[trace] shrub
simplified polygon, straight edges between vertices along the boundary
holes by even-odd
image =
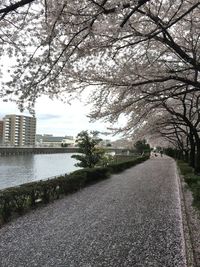
[[[195,186],[196,184],[200,182],[200,177],[196,175],[192,174],[187,174],[189,175],[185,175],[185,182],[191,187]]]
[[[196,185],[192,187],[193,197],[193,204],[200,209],[200,183],[197,183]]]
[[[88,131],[81,131],[77,136],[76,142],[78,146],[79,150],[77,151],[81,154],[77,154],[71,156],[74,158],[79,161],[79,162],[74,165],[76,166],[86,168],[93,168],[101,161],[104,156],[105,152],[105,150],[101,148],[96,147],[100,142],[103,139],[98,138],[98,132],[94,131],[89,134]]]
[[[186,162],[182,161],[178,161],[178,165],[183,176],[185,181],[191,189],[192,190],[193,198],[193,203],[196,207],[200,208],[200,176],[194,174],[194,169],[187,164]]]
[[[110,164],[108,167],[111,173],[117,173],[122,171],[128,168],[135,166],[135,165],[140,163],[148,159],[150,157],[148,156],[142,156],[144,157],[140,157],[132,160],[116,163]]]
[[[104,179],[109,177],[109,168],[105,167],[100,167],[96,168],[87,168],[80,170],[78,170],[72,173],[72,176],[80,175],[81,176],[85,175],[85,184],[89,184],[99,180]]]
[[[192,167],[188,165],[189,164],[183,161],[178,161],[178,164],[182,174],[185,175],[189,174],[193,174],[194,172],[193,168]]]

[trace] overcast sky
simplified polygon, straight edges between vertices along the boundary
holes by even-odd
[[[89,114],[90,108],[89,106],[84,105],[84,99],[88,101],[89,91],[86,91],[82,97],[82,102],[78,100],[71,102],[71,105],[58,100],[51,100],[46,96],[41,97],[37,102],[35,109],[37,121],[37,128],[36,130],[37,134],[52,134],[55,136],[62,136],[69,135],[75,137],[80,131],[85,130],[96,130],[102,132],[107,132],[107,127],[114,126],[108,124],[98,121],[94,123],[90,123],[87,114]],[[5,115],[10,114],[22,114],[18,109],[16,104],[12,102],[3,102],[0,98],[0,119],[2,119]],[[3,71],[3,75],[2,80],[7,81],[9,80],[9,75],[7,71],[10,69],[11,62],[9,58],[5,57],[0,61],[4,66]],[[120,138],[120,136],[115,136],[109,135],[107,136],[101,136],[101,138],[115,140]],[[120,120],[120,125],[124,125],[124,119]],[[22,113],[25,115],[31,115],[26,111]],[[114,125],[117,127],[118,125]],[[0,82],[1,85],[1,79]]]
[[[74,101],[71,105],[64,103],[58,100],[51,100],[46,96],[40,98],[36,104],[36,106],[37,130],[36,129],[37,134],[52,134],[55,136],[62,136],[69,135],[75,137],[80,131],[85,130],[97,130],[102,132],[106,132],[108,124],[98,121],[94,123],[90,123],[86,115],[89,113],[89,107],[84,105],[83,103],[78,100]],[[6,114],[21,114],[17,107],[15,103],[8,102],[4,102],[0,100],[0,116],[1,120]],[[102,138],[114,140],[120,137],[119,136],[111,137],[113,136],[105,136]],[[26,115],[30,115],[27,111],[22,114]]]

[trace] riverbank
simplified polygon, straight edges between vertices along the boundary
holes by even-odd
[[[78,153],[79,148],[75,147],[0,147],[0,156],[16,155],[33,154],[43,154],[62,153]],[[127,151],[128,150],[124,149],[108,147],[109,148],[105,148],[107,152],[114,152],[118,154],[120,154]]]
[[[0,154],[1,156],[16,155],[33,154],[44,154],[61,153],[76,153],[78,152],[78,148],[74,147],[65,147],[67,148],[59,147],[21,147],[0,147]]]
[[[53,154],[35,154],[13,155],[0,157],[0,190],[3,189],[21,185],[21,184],[28,183],[41,180],[45,180],[54,176],[58,176],[72,172],[78,169],[80,169],[74,165],[77,163],[76,159],[70,158],[74,153],[57,153]]]
[[[45,181],[34,182],[15,187],[0,191],[0,224],[7,222],[14,217],[22,214],[30,210],[35,208],[41,204],[46,204],[55,200],[63,196],[78,190],[90,184],[109,177],[113,173],[117,173],[136,165],[148,159],[148,156],[144,156],[127,161],[116,163],[111,164],[106,167],[101,167],[88,169],[84,169],[78,170],[68,175],[61,176],[54,179],[50,179]]]

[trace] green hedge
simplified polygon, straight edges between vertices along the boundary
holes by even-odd
[[[180,169],[181,173],[184,177],[185,182],[187,183],[191,190],[193,195],[193,203],[196,207],[200,208],[200,176],[194,174],[194,169],[188,165],[189,164],[183,161],[178,161],[178,165]]]
[[[90,169],[84,169],[78,170],[68,175],[61,176],[53,179],[49,179],[44,181],[34,182],[3,190],[0,191],[0,225],[8,221],[13,217],[20,215],[31,209],[35,208],[39,205],[48,203],[70,193],[72,193],[88,185],[98,181],[104,179],[108,178],[111,173],[117,173],[142,162],[149,158],[148,156],[144,156],[133,160],[123,162],[110,165],[106,167],[101,167]]]
[[[189,164],[183,161],[180,160],[176,162],[178,162],[178,165],[180,169],[182,174],[185,176],[185,175],[194,173],[194,171],[192,167],[190,166],[189,165]]]
[[[122,171],[126,169],[134,166],[148,159],[150,157],[148,156],[142,156],[144,157],[140,157],[133,160],[124,161],[124,162],[110,164],[108,167],[111,173],[117,173]]]

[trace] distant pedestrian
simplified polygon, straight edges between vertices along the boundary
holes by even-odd
[[[163,157],[163,150],[160,151],[161,157]]]

